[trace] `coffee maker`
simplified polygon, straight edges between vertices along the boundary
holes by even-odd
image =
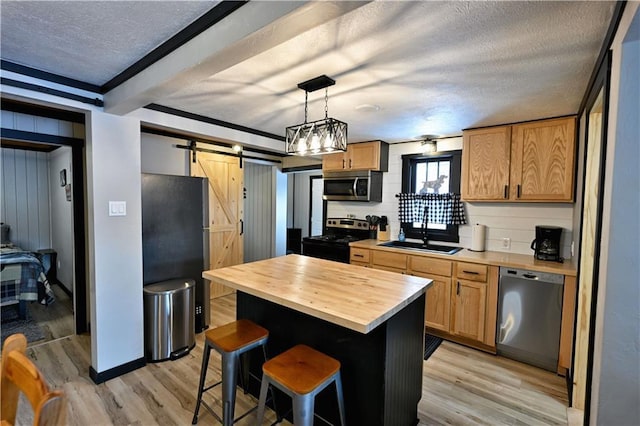
[[[560,256],[560,243],[562,231],[563,228],[550,226],[535,226],[536,233],[536,237],[531,244],[531,249],[535,251],[535,258],[539,260],[553,261],[562,262],[563,260]]]

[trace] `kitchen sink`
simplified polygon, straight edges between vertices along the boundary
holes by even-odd
[[[426,252],[445,254],[451,255],[463,249],[461,247],[447,246],[442,245],[426,244],[419,242],[397,241],[389,241],[389,242],[378,244],[381,246],[414,250]]]

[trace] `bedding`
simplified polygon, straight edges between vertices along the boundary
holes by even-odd
[[[54,295],[45,274],[44,268],[37,254],[23,250],[18,247],[10,245],[3,245],[0,249],[0,304],[3,306],[10,304],[37,301],[41,304],[45,305],[49,305],[55,301]],[[23,312],[22,307],[19,311]]]

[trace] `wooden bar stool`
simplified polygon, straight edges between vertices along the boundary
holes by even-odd
[[[330,384],[335,381],[341,425],[345,425],[344,403],[340,372],[340,362],[316,350],[305,345],[297,345],[266,362],[263,366],[263,373],[257,418],[257,425],[261,425],[263,420],[268,389],[270,383],[293,398],[293,421],[295,426],[309,426],[313,425],[315,396]]]
[[[197,401],[192,424],[197,423],[200,404],[204,405],[209,412],[226,426],[230,426],[236,421],[242,418],[258,407],[255,407],[234,420],[234,416],[236,389],[236,375],[241,355],[262,345],[264,358],[266,362],[266,351],[265,347],[269,334],[268,330],[246,319],[241,319],[205,332],[205,341]],[[217,351],[222,355],[222,380],[205,388],[205,382],[211,348]],[[203,393],[222,383],[223,419],[219,418],[216,414],[202,399]]]

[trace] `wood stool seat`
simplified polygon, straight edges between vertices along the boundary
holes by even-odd
[[[340,370],[340,362],[316,350],[304,345],[298,345],[266,362],[263,366],[263,372],[289,389],[298,394],[306,394],[312,391]]]
[[[266,362],[263,366],[263,373],[257,417],[257,425],[262,424],[269,385],[273,385],[290,396],[293,400],[293,421],[296,426],[312,426],[314,418],[314,406],[315,396],[329,385],[335,383],[341,425],[345,426],[345,419],[343,395],[340,373],[340,362],[306,345],[297,345]]]
[[[241,319],[216,328],[205,331],[205,339],[222,351],[228,352],[232,352],[263,339],[268,337],[269,333],[266,329],[246,319]]]
[[[196,407],[192,421],[192,425],[197,423],[199,410],[201,403],[215,417],[225,425],[229,426],[258,407],[255,407],[234,420],[236,381],[237,370],[240,366],[240,356],[258,347],[262,346],[264,360],[267,360],[265,346],[269,336],[269,331],[247,319],[241,319],[205,332],[205,340]],[[222,355],[222,380],[205,388],[206,376],[211,349],[214,349]],[[223,416],[221,420],[212,409],[202,399],[203,393],[220,384],[222,384]],[[244,371],[248,373],[248,367]]]

